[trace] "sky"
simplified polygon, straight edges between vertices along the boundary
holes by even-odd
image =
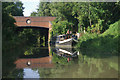
[[[25,6],[24,13],[23,11],[24,16],[30,16],[30,14],[34,11],[38,11],[35,9],[38,9],[39,4],[40,0],[19,0],[22,1],[23,5],[24,8]]]

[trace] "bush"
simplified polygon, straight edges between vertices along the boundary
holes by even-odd
[[[85,33],[87,34],[83,34],[79,39],[79,40],[78,44],[74,47],[80,48],[82,42],[87,42],[85,41],[90,40],[95,38],[99,35],[95,33],[88,34],[90,33]]]
[[[76,46],[82,53],[92,57],[94,56],[95,57],[106,57],[116,55],[118,55],[118,43],[120,36],[118,34],[118,22],[120,22],[120,21],[118,21],[115,23],[110,25],[109,29],[105,32],[102,34],[98,34],[100,35],[93,33],[95,34],[87,34],[89,33],[84,34],[81,38],[80,36],[79,42]]]

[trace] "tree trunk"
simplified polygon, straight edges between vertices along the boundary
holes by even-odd
[[[91,23],[90,12],[90,2],[89,5],[89,18],[90,28],[92,24]]]

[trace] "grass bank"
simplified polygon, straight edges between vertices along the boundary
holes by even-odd
[[[92,33],[88,33],[84,34],[81,38],[80,36],[79,42],[76,46],[78,50],[80,50],[82,53],[92,57],[109,57],[115,55],[118,55],[118,46],[119,42],[118,41],[120,37],[118,32],[118,28],[120,21],[120,20],[116,22],[115,23],[110,25],[108,31],[107,29],[104,33],[100,34]],[[109,56],[108,55],[109,53]]]

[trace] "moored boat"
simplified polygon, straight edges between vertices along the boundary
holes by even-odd
[[[73,35],[69,36],[69,37],[68,39],[68,35],[59,35],[58,37],[57,35],[56,43],[56,47],[60,47],[71,48],[74,44],[78,42],[76,38],[78,36],[71,36]]]

